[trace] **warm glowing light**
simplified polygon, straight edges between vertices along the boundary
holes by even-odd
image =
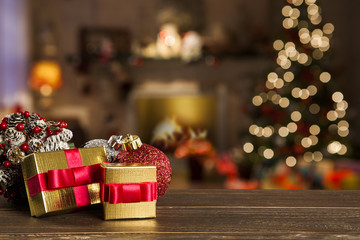
[[[259,129],[257,125],[254,124],[250,126],[249,129],[249,133],[253,135],[256,135],[259,130],[257,129]]]
[[[40,90],[42,86],[44,86],[43,90],[41,91],[47,94],[51,91],[60,88],[62,84],[62,76],[60,67],[58,63],[57,62],[49,61],[41,61],[36,63],[33,67],[31,74],[30,81],[30,85],[33,89],[38,90]],[[48,89],[51,88],[51,90]]]
[[[335,111],[338,115],[337,118],[341,118],[345,117],[346,113],[346,111],[336,109]]]
[[[349,124],[346,120],[342,120],[338,122],[338,128],[342,131],[344,131],[348,129],[349,128]]]
[[[327,151],[331,154],[335,154],[338,153],[341,149],[342,148],[342,144],[341,143],[337,141],[335,141],[331,142],[327,147]]]
[[[280,78],[278,78],[275,82],[274,84],[275,88],[279,89],[283,87],[284,85],[284,81]]]
[[[328,23],[323,26],[323,31],[324,33],[329,35],[333,33],[334,29],[334,25],[330,23]]]
[[[309,60],[308,55],[305,54],[305,53],[301,53],[300,52],[298,61],[300,64],[304,64]]]
[[[271,98],[271,99],[274,104],[279,104],[281,97],[279,94],[274,94]]]
[[[322,21],[322,18],[319,14],[318,12],[317,14],[310,17],[310,20],[312,24],[317,25]]]
[[[286,82],[290,82],[294,80],[294,74],[292,72],[288,71],[284,73],[283,77]]]
[[[285,29],[289,29],[293,27],[294,27],[294,20],[290,18],[285,18],[283,21],[283,26]]]
[[[294,167],[296,165],[297,161],[295,157],[291,156],[290,156],[286,158],[286,165],[290,167]]]
[[[315,151],[312,155],[313,160],[317,162],[321,161],[323,158],[323,154],[319,151]]]
[[[287,126],[288,129],[290,133],[293,133],[297,131],[297,124],[293,122],[290,122]]]
[[[343,101],[343,97],[344,97],[342,93],[340,92],[335,92],[334,94],[333,92],[332,98],[334,102],[338,103],[342,101]]]
[[[270,72],[267,77],[268,81],[273,83],[278,79],[278,75],[274,72]]]
[[[42,85],[39,90],[42,95],[45,96],[50,96],[53,92],[53,88],[49,85],[45,84],[47,85]]]
[[[288,6],[284,6],[282,9],[282,12],[283,16],[288,17],[293,13],[293,8],[291,6],[287,5]]]
[[[258,106],[259,106],[263,103],[263,99],[259,96],[254,96],[252,100],[253,105]]]
[[[312,144],[312,140],[310,138],[306,137],[304,137],[301,141],[301,145],[306,148],[310,147]]]
[[[312,96],[313,96],[317,93],[317,89],[316,86],[312,85],[309,85],[307,88],[308,92],[309,90],[309,95]]]
[[[310,135],[309,138],[311,140],[311,144],[314,145],[316,145],[318,142],[318,137],[314,136],[315,135]]]
[[[316,4],[312,4],[308,6],[307,10],[308,14],[313,15],[317,14],[319,12],[319,8]]]
[[[336,111],[330,110],[327,114],[327,119],[330,121],[335,121],[338,117],[338,113]]]
[[[271,127],[268,126],[264,128],[263,131],[263,136],[266,137],[270,137],[273,133],[273,131]]]
[[[299,94],[301,99],[307,99],[308,98],[310,94],[308,90],[306,89],[302,89]]]
[[[284,97],[280,99],[279,104],[282,108],[285,108],[289,106],[290,102],[288,98]]]
[[[266,83],[265,84],[268,89],[274,89],[275,88],[274,83],[270,82],[271,81],[266,81]]]
[[[292,4],[296,6],[300,6],[303,2],[303,0],[292,0]]]
[[[345,155],[347,152],[347,147],[345,145],[341,145],[341,148],[338,152],[339,155]]]
[[[321,82],[326,83],[330,81],[331,80],[331,76],[330,73],[326,72],[324,72],[320,74],[319,78]]]
[[[270,148],[266,149],[263,153],[263,154],[266,159],[270,159],[273,158],[274,154],[274,151],[271,149]]]
[[[297,20],[298,17],[299,19],[300,13],[299,9],[295,8],[293,8],[291,14],[290,12],[290,17],[295,20]]]
[[[311,127],[310,125],[309,132],[313,135],[318,135],[320,132],[320,127],[317,125],[312,125]]]
[[[243,147],[244,152],[249,153],[251,153],[254,149],[254,147],[252,143],[248,142],[244,144]]]
[[[348,136],[349,132],[349,130],[348,129],[344,130],[342,130],[338,129],[338,134],[339,136],[344,137]]]
[[[289,129],[285,127],[280,127],[278,131],[280,136],[283,137],[287,137],[289,133]]]
[[[299,98],[300,96],[301,89],[297,87],[295,88],[293,88],[291,93],[294,98]]]
[[[348,103],[344,100],[336,104],[336,108],[339,110],[343,110],[343,111],[347,109],[348,107]]]
[[[274,49],[278,51],[280,51],[284,46],[284,42],[281,40],[276,40],[275,42],[274,40],[273,47]]]
[[[320,106],[317,104],[311,104],[309,107],[309,109],[310,113],[315,114],[319,113],[320,109]]]
[[[300,112],[299,111],[295,111],[291,113],[291,117],[292,121],[296,122],[300,120],[302,116]]]
[[[305,3],[308,5],[314,4],[316,1],[317,0],[305,0]]]

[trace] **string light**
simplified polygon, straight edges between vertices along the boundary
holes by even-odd
[[[330,81],[331,77],[330,73],[326,72],[322,72],[324,73],[321,73],[319,78],[321,82],[326,83]]]
[[[286,137],[306,150],[302,155],[294,152],[285,158],[285,162],[288,167],[294,167],[297,163],[297,157],[303,158],[304,162],[318,162],[324,159],[322,151],[326,151],[330,154],[345,155],[348,151],[347,147],[337,139],[326,143],[326,150],[320,146],[322,150],[314,151],[315,146],[319,145],[320,140],[327,140],[326,133],[322,126],[324,115],[331,123],[327,129],[330,136],[345,137],[349,135],[349,123],[344,119],[349,104],[344,100],[344,96],[339,90],[330,95],[333,102],[331,106],[323,108],[317,103],[310,103],[312,99],[318,99],[322,92],[321,85],[329,82],[332,77],[329,72],[321,70],[319,66],[312,66],[309,71],[318,82],[312,82],[307,86],[301,85],[302,73],[297,71],[296,65],[310,66],[316,60],[321,60],[330,48],[330,40],[334,31],[334,25],[330,23],[320,26],[322,19],[320,7],[316,4],[316,0],[286,0],[290,4],[283,7],[281,11],[284,18],[282,24],[284,28],[297,30],[298,40],[286,41],[278,39],[273,42],[273,49],[277,51],[276,62],[278,66],[274,71],[269,73],[265,82],[267,90],[253,97],[252,102],[254,106],[260,106],[266,102],[277,105],[276,109],[282,108],[286,112],[290,114],[290,123],[277,123],[272,126],[259,126],[254,124],[249,127],[249,133],[257,137],[275,139],[275,144],[280,147],[286,145]],[[277,156],[279,151],[261,145],[256,152],[266,160],[283,156]],[[255,148],[252,143],[246,142],[243,146],[244,153],[253,153]],[[308,126],[309,113],[313,115],[310,119],[321,118],[319,123],[313,123]],[[305,4],[306,11],[299,11],[298,6]],[[276,122],[282,117],[282,113],[273,117]],[[300,80],[295,86],[291,87],[292,81]],[[298,41],[305,46],[299,46]]]
[[[291,156],[289,156],[288,158],[287,156],[285,163],[286,161],[286,165],[290,167],[294,167],[296,165],[297,161],[295,157]]]
[[[252,143],[248,142],[244,144],[243,147],[244,152],[249,153],[251,153],[254,149],[254,147]]]
[[[294,79],[294,74],[292,72],[288,71],[284,73],[283,77],[286,82],[292,82]]]

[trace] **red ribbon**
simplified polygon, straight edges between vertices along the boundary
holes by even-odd
[[[89,205],[91,204],[87,184],[101,182],[102,178],[102,169],[99,164],[88,166],[83,166],[80,153],[78,149],[72,149],[68,150],[64,150],[69,169],[63,169],[51,170],[46,173],[38,174],[26,180],[28,185],[29,195],[33,196],[37,194],[42,191],[54,190],[69,187],[73,187],[75,197],[77,206],[78,207]]]
[[[144,182],[142,183],[116,184],[102,184],[101,189],[101,198],[103,202],[108,202],[111,204],[125,203],[144,202],[149,202],[153,201],[157,199],[157,182]]]

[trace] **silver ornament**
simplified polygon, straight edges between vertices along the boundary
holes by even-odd
[[[97,147],[105,147],[106,154],[107,156],[107,160],[110,162],[112,162],[119,152],[121,148],[121,143],[122,136],[118,136],[112,135],[109,140],[101,139],[94,139],[89,141],[85,143],[84,148]]]

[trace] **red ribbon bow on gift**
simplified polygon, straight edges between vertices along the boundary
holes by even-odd
[[[45,173],[41,173],[29,178],[26,180],[28,187],[29,194],[31,197],[43,191],[53,190],[70,187],[73,187],[76,201],[78,207],[88,205],[90,204],[90,200],[89,193],[87,188],[87,184],[96,183],[101,182],[102,178],[102,167],[98,164],[87,166],[82,166],[82,162],[80,154],[78,149],[71,149],[69,150],[64,150],[68,164],[69,168],[65,169],[61,169],[51,170]]]
[[[153,201],[157,199],[157,182],[143,182],[141,183],[115,184],[102,184],[101,189],[101,198],[103,202],[108,202],[111,204],[125,203],[144,202],[149,202]]]

